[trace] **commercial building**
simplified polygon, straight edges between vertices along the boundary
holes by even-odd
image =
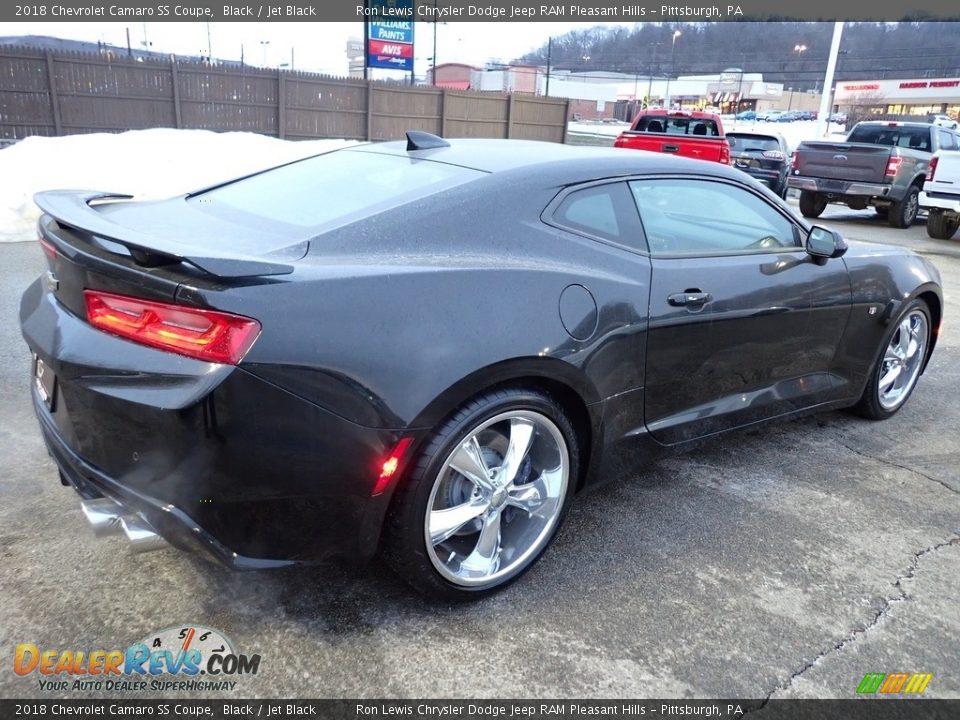
[[[843,82],[836,84],[833,105],[843,113],[855,107],[868,114],[887,115],[904,115],[923,116],[933,114],[946,114],[956,119],[960,113],[960,78],[956,77],[935,78],[862,80]]]

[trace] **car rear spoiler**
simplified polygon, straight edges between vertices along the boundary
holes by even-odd
[[[61,224],[125,246],[137,264],[151,266],[172,262],[182,262],[193,266],[205,273],[220,278],[238,278],[290,274],[295,269],[292,265],[256,257],[211,255],[208,250],[173,240],[158,238],[113,222],[106,216],[98,212],[91,203],[128,200],[133,196],[124,194],[90,191],[59,190],[39,193],[34,196],[34,201],[44,213],[48,214]]]

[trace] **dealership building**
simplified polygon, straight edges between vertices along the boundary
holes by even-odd
[[[864,80],[843,82],[836,85],[833,104],[842,112],[854,107],[865,108],[878,115],[909,115],[920,116],[932,114],[946,114],[956,119],[960,113],[960,78],[936,78]]]

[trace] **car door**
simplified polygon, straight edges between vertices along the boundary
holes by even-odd
[[[672,445],[823,402],[844,393],[844,381],[829,370],[845,328],[851,305],[850,281],[842,258],[821,262],[804,252],[804,229],[784,208],[756,190],[733,181],[695,177],[664,177],[630,181],[631,190],[637,204],[651,255],[652,271],[646,358],[645,424],[654,439]]]

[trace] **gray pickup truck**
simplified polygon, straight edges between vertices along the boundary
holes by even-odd
[[[957,146],[957,131],[929,124],[912,122],[867,121],[856,124],[844,142],[814,141],[802,142],[793,154],[788,185],[800,190],[800,210],[805,217],[814,218],[820,215],[828,203],[841,203],[859,211],[871,206],[894,227],[905,228],[912,224],[919,210],[918,199],[932,154],[943,146]]]

